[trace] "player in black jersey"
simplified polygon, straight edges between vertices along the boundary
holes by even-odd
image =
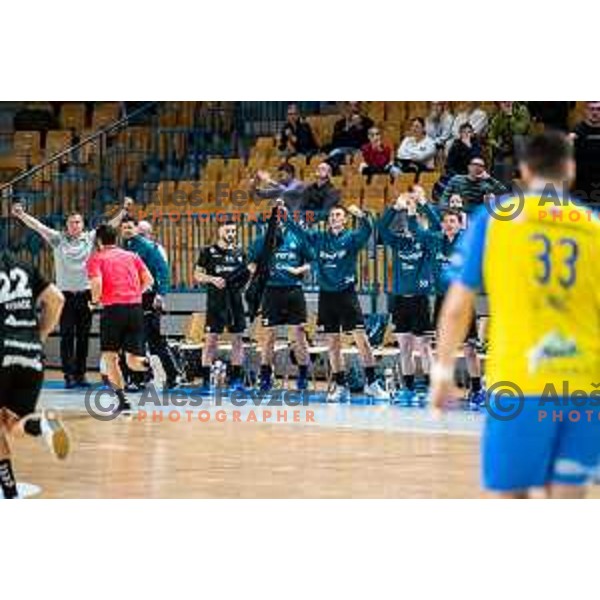
[[[216,243],[201,250],[196,266],[194,277],[197,282],[207,286],[207,298],[205,340],[202,357],[202,376],[205,387],[209,386],[210,370],[216,354],[219,335],[226,329],[233,335],[232,345],[230,378],[233,385],[238,386],[242,384],[243,343],[242,336],[246,326],[245,312],[242,295],[243,288],[249,277],[246,255],[237,244],[237,227],[234,222],[228,221],[221,224],[218,229],[218,239]]]
[[[33,266],[19,260],[3,250],[0,254],[0,485],[4,498],[18,498],[16,482],[12,468],[9,438],[27,434],[35,437],[42,436],[58,458],[65,458],[68,452],[69,440],[61,423],[56,419],[34,414],[43,379],[42,345],[59,321],[64,299],[57,287],[45,280]]]

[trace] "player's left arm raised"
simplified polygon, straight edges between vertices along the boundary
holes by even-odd
[[[349,214],[357,218],[359,225],[357,229],[353,233],[353,241],[356,248],[358,250],[362,249],[368,242],[373,230],[373,226],[368,214],[363,211],[355,205],[351,205],[347,210]]]

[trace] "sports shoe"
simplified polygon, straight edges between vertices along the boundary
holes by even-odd
[[[405,387],[397,392],[396,396],[393,398],[393,402],[401,406],[412,406],[415,396],[415,392],[410,390]]]
[[[365,386],[365,391],[366,395],[376,400],[390,401],[390,394],[384,390],[379,381],[373,381],[372,383]]]
[[[70,443],[69,437],[65,428],[61,421],[55,417],[43,413],[40,419],[40,425],[42,436],[53,455],[60,460],[64,460],[69,453]]]
[[[332,389],[328,393],[326,398],[326,402],[331,403],[339,403],[348,401],[350,396],[350,392],[347,387],[336,383]]]
[[[476,392],[470,391],[467,398],[467,402],[470,409],[474,410],[478,410],[484,405],[486,400],[486,396],[485,391],[482,389]]]
[[[90,382],[87,380],[85,376],[79,376],[75,378],[75,380],[76,386],[80,388],[90,388],[91,386]]]

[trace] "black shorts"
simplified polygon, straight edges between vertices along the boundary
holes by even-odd
[[[6,408],[20,418],[24,417],[35,412],[38,399],[43,381],[43,371],[18,366],[0,367],[0,408]]]
[[[478,338],[478,334],[476,324],[476,314],[474,310],[473,313],[468,332],[465,341],[471,342],[475,342]],[[444,295],[438,295],[435,297],[434,308],[434,326],[437,327],[438,320],[445,297]]]
[[[290,286],[280,287],[270,286],[265,289],[262,304],[263,327],[269,327],[283,325],[300,325],[306,323],[307,317],[306,304],[303,289],[298,286]]]
[[[334,333],[347,332],[359,329],[364,329],[364,319],[358,296],[355,290],[350,290],[342,292],[334,292],[322,291],[319,293],[318,308],[318,319],[317,323],[319,331],[326,333]]]
[[[244,306],[241,292],[237,290],[220,296],[219,300],[213,299],[212,302],[209,295],[206,318],[205,331],[207,333],[222,334],[226,329],[231,333],[236,334],[243,333],[246,327],[246,322]]]
[[[391,310],[395,333],[410,333],[417,336],[422,336],[423,334],[432,330],[430,306],[429,301],[429,297],[420,295],[408,296],[393,295],[391,301]]]
[[[145,356],[144,317],[142,306],[137,304],[125,305],[109,305],[103,308],[100,320],[100,348],[102,352],[117,352],[122,351],[139,356]]]

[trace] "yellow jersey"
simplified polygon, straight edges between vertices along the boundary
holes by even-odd
[[[495,211],[495,204],[485,205],[475,214],[452,262],[453,279],[472,289],[482,289],[488,294],[490,319],[488,360],[486,364],[486,378],[488,387],[496,382],[507,381],[517,384],[525,395],[541,395],[548,384],[553,384],[560,395],[567,381],[571,391],[579,389],[589,393],[600,386],[600,217],[590,209],[565,198],[555,198],[552,203],[543,192],[506,198],[499,201],[514,208],[511,216]]]

